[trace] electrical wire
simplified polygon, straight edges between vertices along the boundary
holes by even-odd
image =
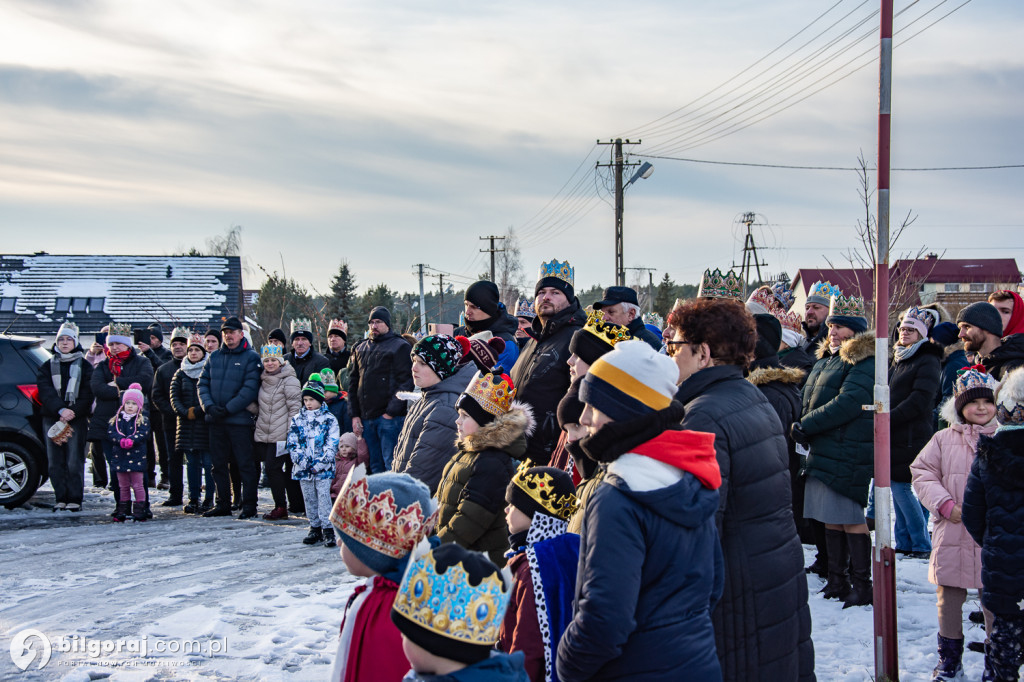
[[[642,158],[651,158],[686,162],[702,164],[795,170],[859,171],[863,169],[855,167],[796,165],[724,161],[644,154]],[[1018,168],[1024,168],[1024,164],[1002,164],[998,165],[966,166],[890,168],[891,171],[912,172],[982,170],[992,170]]]

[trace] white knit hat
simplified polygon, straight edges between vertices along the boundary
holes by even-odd
[[[71,321],[64,321],[58,330],[55,338],[59,339],[62,336],[66,336],[72,338],[77,345],[79,338],[79,329],[75,323]]]
[[[670,357],[655,352],[644,340],[628,340],[616,344],[613,350],[599,358],[590,368],[582,383],[580,390],[580,399],[614,420],[624,420],[668,407],[676,394],[679,368]]]

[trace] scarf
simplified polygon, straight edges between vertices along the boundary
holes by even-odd
[[[120,376],[122,372],[124,362],[130,358],[134,351],[132,348],[128,348],[124,351],[118,354],[112,353],[109,348],[105,348],[105,352],[108,359],[108,366],[112,374],[116,377]]]
[[[194,364],[189,361],[187,357],[183,358],[181,364],[181,370],[190,378],[194,380],[198,380],[205,365],[208,355],[204,355],[202,359],[197,363]]]
[[[60,363],[72,363],[69,368],[69,378],[65,393],[65,401],[68,405],[72,405],[76,402],[81,382],[81,363],[76,361],[84,358],[83,352],[79,349],[67,354],[62,353],[54,347],[54,354],[50,361],[51,377],[55,389],[59,392],[61,387],[61,378]]]
[[[928,339],[923,338],[909,346],[904,346],[898,345],[894,347],[894,362],[898,363],[908,359],[914,355],[917,351]]]

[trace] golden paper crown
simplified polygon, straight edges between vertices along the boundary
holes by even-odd
[[[272,344],[262,346],[261,351],[261,360],[276,360],[283,363],[284,361],[284,347]]]
[[[733,299],[742,301],[743,284],[738,276],[731,270],[724,274],[717,268],[713,271],[705,269],[697,296],[699,298],[720,298]]]
[[[343,320],[339,319],[331,319],[328,326],[328,331],[333,330],[338,330],[344,332],[347,336],[348,327],[347,323]]]
[[[513,385],[510,377],[505,374],[485,373],[478,371],[465,390],[465,394],[471,397],[487,412],[496,416],[507,413],[511,408],[512,402],[517,392]]]
[[[788,329],[798,333],[802,333],[802,321],[800,315],[795,312],[790,312],[778,310],[775,310],[771,312],[779,321],[783,329]]]
[[[834,295],[830,298],[829,316],[858,317],[865,318],[865,303],[863,297]]]
[[[542,263],[539,272],[539,280],[550,276],[567,282],[570,286],[574,286],[574,270],[571,266],[568,261],[559,262],[556,258],[549,262]]]
[[[625,326],[604,322],[604,312],[600,310],[588,310],[587,321],[583,329],[594,335],[609,345],[614,346],[616,343],[633,338],[629,331]]]
[[[578,508],[578,500],[576,494],[567,494],[559,495],[556,490],[553,478],[547,473],[528,473],[531,468],[529,461],[523,461],[511,481],[545,509],[552,516],[568,521]]]
[[[108,336],[118,336],[132,338],[133,336],[132,325],[125,323],[116,323],[112,322],[109,326],[108,331]]]

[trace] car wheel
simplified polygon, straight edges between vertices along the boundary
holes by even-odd
[[[0,445],[0,504],[10,509],[20,506],[29,500],[35,492],[41,479],[37,460],[22,445],[3,441]]]

